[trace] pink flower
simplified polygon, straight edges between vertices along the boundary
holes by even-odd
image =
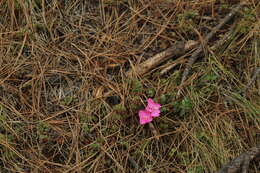
[[[147,101],[148,103],[148,104],[146,108],[147,111],[150,112],[151,112],[151,116],[153,117],[157,117],[160,116],[160,109],[161,105],[155,102],[150,98],[149,97]]]
[[[140,110],[139,113],[140,124],[142,125],[150,122],[153,120],[153,117],[157,117],[160,116],[160,109],[161,105],[155,102],[150,98],[149,97],[147,101],[148,103],[148,104],[144,110]]]
[[[152,119],[151,113],[145,110],[140,110],[139,113],[140,124],[142,125],[147,123],[151,122],[153,118]]]

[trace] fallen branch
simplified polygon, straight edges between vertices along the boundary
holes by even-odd
[[[249,151],[243,153],[236,158],[234,159],[217,172],[215,173],[246,173],[249,167],[249,165],[252,160],[256,160],[260,159],[260,146],[256,146],[258,147],[254,147],[250,149],[249,150]]]
[[[190,71],[192,66],[195,62],[197,59],[201,54],[203,50],[203,45],[207,44],[209,41],[223,25],[227,23],[240,9],[240,8],[246,3],[242,2],[234,8],[232,10],[225,18],[223,18],[219,24],[213,28],[211,32],[205,37],[204,44],[201,44],[198,48],[192,55],[189,59],[188,63],[183,73],[181,81],[181,86],[187,78],[188,75]],[[180,96],[180,91],[182,90],[179,90],[177,94],[177,96]]]
[[[189,50],[190,50],[195,47],[198,43],[195,41],[191,40],[186,42],[178,42],[173,45],[173,46],[164,51],[159,53],[152,57],[147,59],[147,60],[140,64],[136,66],[132,66],[134,67],[126,73],[128,77],[129,77],[135,74],[136,75],[142,75],[148,72],[160,64],[166,61],[175,56],[179,56],[182,55]]]

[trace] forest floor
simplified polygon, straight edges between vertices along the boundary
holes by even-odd
[[[260,145],[260,2],[256,0],[249,0],[207,40],[207,35],[239,4],[239,0],[178,0],[90,0],[86,1],[30,0],[7,0],[0,3],[0,172],[35,173],[71,173],[75,172],[98,173],[138,172],[157,173],[196,173],[213,172],[221,169],[229,161],[252,148]],[[186,50],[180,47],[182,53],[175,55],[147,69],[140,65],[159,53],[174,47],[178,43],[186,43],[193,40],[198,45]],[[138,111],[144,108],[149,97],[161,104],[161,114],[149,124],[140,125]],[[256,173],[260,168],[259,162],[253,160],[247,171],[251,173]],[[201,50],[193,63],[188,65],[190,59],[200,44]],[[184,70],[190,67],[189,73],[183,78]],[[146,71],[139,74],[138,67]]]

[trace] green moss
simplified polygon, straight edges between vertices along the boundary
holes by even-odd
[[[196,138],[201,142],[210,146],[212,145],[212,141],[211,137],[206,134],[206,132],[202,131],[201,131],[196,134]]]
[[[169,128],[169,125],[166,123],[160,123],[159,125],[160,129],[165,130]]]
[[[204,173],[205,169],[203,166],[197,165],[199,166],[195,166],[193,167],[188,169],[187,173]]]
[[[142,92],[143,90],[143,86],[140,80],[134,79],[132,81],[132,92],[138,93],[136,92]]]
[[[162,94],[160,97],[160,104],[166,104],[168,100],[166,94]]]
[[[111,119],[112,121],[121,120],[122,118],[123,117],[119,114],[115,112],[111,114]]]
[[[124,105],[122,104],[118,104],[113,107],[113,108],[115,111],[122,112],[126,111],[126,109]]]
[[[81,128],[82,128],[83,133],[89,133],[91,128],[88,124],[83,124]]]
[[[156,92],[153,88],[148,88],[146,91],[146,95],[149,97],[154,97]]]
[[[100,149],[100,144],[95,142],[89,145],[89,146],[91,149],[98,150]]]
[[[40,140],[44,139],[48,139],[49,137],[49,133],[51,129],[48,123],[44,122],[40,122],[39,124],[38,122],[36,129],[37,127],[37,134]]]

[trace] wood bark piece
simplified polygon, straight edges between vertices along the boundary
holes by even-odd
[[[188,63],[183,73],[181,81],[181,86],[184,83],[187,78],[192,66],[195,62],[197,59],[201,54],[203,50],[203,45],[207,44],[210,40],[216,33],[216,32],[226,24],[240,9],[240,8],[246,3],[242,2],[240,4],[233,8],[231,12],[225,17],[224,17],[218,25],[214,27],[210,33],[208,34],[207,35],[204,40],[204,44],[201,44],[199,47],[192,55],[189,59]],[[180,89],[179,92],[178,91],[177,96],[180,96]]]
[[[254,147],[250,149],[246,152],[243,153],[236,158],[235,158],[230,162],[227,164],[217,172],[215,173],[246,173],[248,170],[249,165],[252,160],[259,160],[260,158],[260,145],[256,147]]]
[[[133,75],[142,75],[148,72],[160,64],[166,61],[175,56],[180,56],[182,55],[189,50],[190,50],[195,47],[198,43],[196,41],[190,40],[186,42],[178,42],[176,43],[171,47],[164,51],[159,53],[152,57],[147,59],[147,60],[140,64],[135,66],[125,74],[129,77]]]

